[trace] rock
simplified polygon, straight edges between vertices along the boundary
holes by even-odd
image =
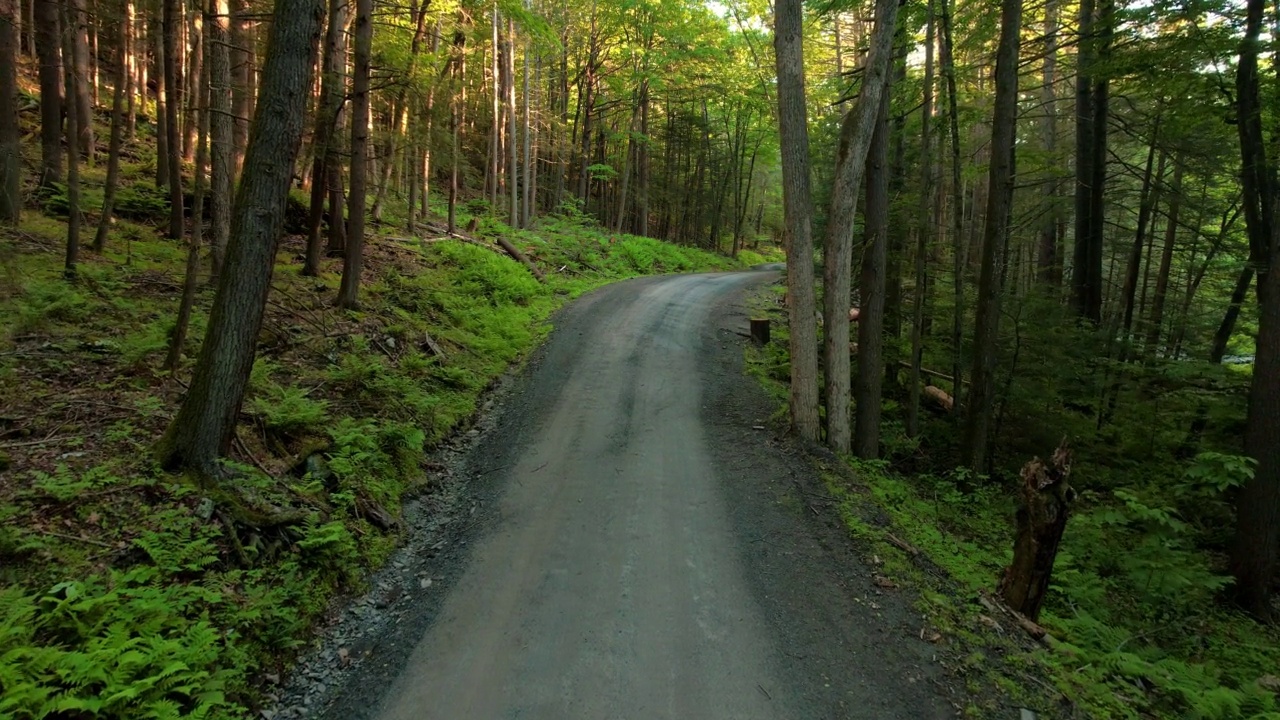
[[[432,578],[423,578],[420,582],[421,589],[426,589],[431,587],[432,583]]]
[[[1268,674],[1257,679],[1256,683],[1259,688],[1274,693],[1280,694],[1280,676]]]
[[[196,516],[203,521],[207,521],[212,517],[215,508],[215,504],[213,500],[207,497],[201,499],[196,509]]]

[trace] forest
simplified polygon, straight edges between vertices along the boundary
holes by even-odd
[[[1280,298],[1268,269],[1280,246],[1280,8],[1262,1],[1000,0],[727,0],[496,0],[0,0],[0,713],[0,717],[248,717],[303,645],[332,597],[358,586],[397,546],[403,501],[434,481],[430,453],[470,426],[494,380],[542,341],[554,310],[601,284],[642,274],[739,269],[786,257],[786,280],[754,303],[774,324],[774,342],[747,352],[751,369],[786,407],[775,420],[800,442],[827,446],[860,480],[827,479],[836,508],[859,547],[913,586],[974,695],[965,716],[999,718],[1005,696],[1065,717],[1280,718],[1280,609]],[[1024,534],[1048,514],[1048,562],[1022,568],[1031,591],[1012,599]],[[991,628],[997,594],[1031,629],[1012,637]]]

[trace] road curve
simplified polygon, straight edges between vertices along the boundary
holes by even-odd
[[[519,398],[506,409],[493,459],[499,475],[491,522],[472,543],[468,560],[402,670],[370,705],[379,720],[595,719],[940,718],[950,715],[928,686],[928,648],[882,652],[885,642],[912,642],[905,618],[885,620],[862,580],[850,585],[848,567],[825,567],[830,551],[808,537],[809,547],[793,548],[804,513],[783,509],[785,501],[746,489],[796,471],[796,461],[764,445],[754,417],[728,424],[718,407],[741,408],[720,395],[751,382],[725,371],[724,358],[741,357],[736,335],[727,334],[725,315],[745,288],[777,276],[776,271],[658,278],[613,285],[577,301],[557,319],[557,329],[528,371]],[[745,437],[764,459],[742,459],[733,439]]]

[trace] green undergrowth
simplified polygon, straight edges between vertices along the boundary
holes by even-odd
[[[1252,470],[1248,459],[1208,451],[1183,464],[1177,474],[1151,478],[1088,461],[1092,446],[1079,450],[1071,479],[1079,491],[1055,565],[1050,597],[1039,620],[1050,636],[1038,644],[988,600],[1012,554],[1016,479],[998,480],[976,477],[964,470],[938,471],[919,461],[929,450],[905,436],[893,394],[886,397],[882,449],[885,461],[846,460],[844,466],[822,472],[838,513],[867,560],[883,575],[916,591],[918,607],[949,656],[948,669],[963,685],[967,717],[1009,717],[1009,706],[1030,708],[1045,717],[1180,718],[1211,720],[1280,720],[1280,633],[1235,611],[1222,601],[1220,592],[1228,583],[1221,559],[1202,549],[1207,537],[1221,536],[1231,517],[1222,492],[1241,484]],[[789,375],[785,314],[781,310],[781,288],[774,288],[755,308],[775,319],[774,341],[764,348],[748,350],[747,367],[780,402],[779,420],[784,421]]]
[[[0,541],[0,718],[232,718],[250,715],[267,677],[279,676],[335,593],[355,590],[398,544],[401,500],[430,484],[428,452],[474,418],[482,392],[548,334],[550,314],[573,297],[608,282],[637,275],[737,268],[743,263],[712,253],[639,237],[607,233],[575,213],[545,217],[535,230],[513,231],[477,209],[476,244],[428,236],[403,238],[395,204],[388,204],[383,235],[368,242],[361,311],[339,311],[333,307],[342,261],[328,259],[319,278],[300,276],[301,238],[288,236],[281,248],[251,381],[230,455],[235,478],[212,488],[160,471],[150,453],[181,400],[204,329],[213,290],[201,289],[183,365],[172,375],[160,369],[176,313],[186,249],[159,237],[152,222],[122,217],[102,254],[85,251],[74,283],[61,277],[64,230],[55,195],[44,214],[30,208],[18,230],[0,232]],[[546,274],[545,284],[502,252],[482,246],[501,233],[518,245]]]

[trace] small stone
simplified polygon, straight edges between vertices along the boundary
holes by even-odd
[[[214,501],[211,499],[206,497],[201,499],[196,509],[196,516],[203,521],[207,521],[212,517],[215,507]]]
[[[423,578],[420,582],[421,589],[426,589],[431,587],[433,582],[431,578]]]

